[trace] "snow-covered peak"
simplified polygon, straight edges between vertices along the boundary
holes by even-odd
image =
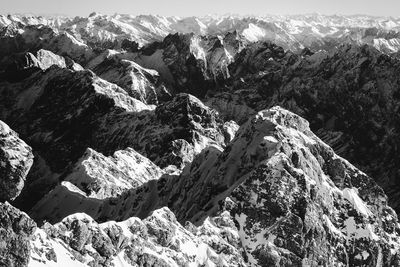
[[[154,41],[160,41],[169,34],[180,33],[193,33],[199,35],[223,35],[229,32],[236,31],[244,36],[249,41],[271,41],[288,49],[297,51],[305,47],[318,49],[326,48],[332,38],[337,38],[341,41],[370,44],[385,52],[399,51],[399,45],[394,44],[400,37],[393,37],[393,32],[400,30],[400,19],[389,17],[375,17],[363,15],[347,16],[334,15],[330,16],[315,14],[279,16],[263,16],[255,17],[230,15],[226,16],[180,17],[170,17],[150,15],[140,15],[136,16],[123,14],[105,15],[93,12],[87,17],[61,18],[57,17],[23,16],[18,15],[0,16],[0,26],[23,25],[47,25],[59,30],[71,33],[79,40],[87,44],[108,47],[112,44],[118,47],[125,40],[133,41],[143,46]],[[380,32],[376,34],[368,29],[375,29]],[[383,38],[379,44],[374,44],[379,38]],[[390,42],[386,47],[385,41]],[[320,44],[327,42],[325,46]]]

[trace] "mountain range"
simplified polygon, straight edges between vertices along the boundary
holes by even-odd
[[[48,25],[60,31],[65,31],[74,35],[78,40],[90,45],[110,48],[122,45],[123,40],[135,41],[140,46],[156,41],[162,41],[168,34],[181,33],[193,33],[197,35],[224,35],[228,32],[236,31],[250,42],[261,41],[269,41],[292,51],[299,51],[307,47],[313,50],[329,50],[342,43],[363,44],[368,44],[383,52],[392,53],[399,51],[400,44],[398,32],[400,28],[400,18],[365,16],[367,15],[342,16],[338,15],[326,16],[316,14],[302,15],[251,17],[237,16],[170,17],[151,15],[141,15],[137,16],[120,14],[110,15],[102,15],[94,12],[87,17],[42,17],[14,15],[0,15],[0,26],[31,25]]]
[[[400,266],[400,226],[397,215],[400,211],[400,155],[400,82],[399,35],[400,19],[364,16],[331,16],[315,15],[248,17],[237,16],[175,17],[92,14],[87,17],[41,17],[17,15],[0,15],[0,266]]]

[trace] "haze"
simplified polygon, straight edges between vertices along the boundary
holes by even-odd
[[[109,0],[105,1],[83,0],[66,0],[62,1],[48,0],[2,0],[0,13],[5,14],[20,13],[43,14],[58,14],[87,16],[94,11],[105,14],[123,13],[126,14],[154,14],[170,16],[172,15],[185,16],[215,14],[263,15],[271,14],[282,15],[291,14],[318,13],[327,15],[338,14],[346,15],[357,14],[364,14],[380,16],[400,16],[400,1],[396,0],[369,1],[361,0],[307,0],[303,1],[295,0],[249,0],[245,1],[233,0],[200,0],[196,1],[180,0]]]

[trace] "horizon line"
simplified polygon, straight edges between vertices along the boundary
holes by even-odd
[[[199,18],[216,16],[223,17],[286,17],[314,15],[328,17],[332,17],[336,16],[345,17],[360,17],[364,16],[374,18],[385,18],[400,19],[400,16],[384,15],[373,15],[364,13],[344,14],[337,13],[331,14],[325,14],[318,12],[299,13],[285,14],[265,14],[261,15],[251,14],[224,13],[212,13],[201,15],[189,15],[185,16],[173,15],[148,14],[143,13],[139,14],[127,13],[120,13],[116,12],[112,13],[103,13],[94,11],[86,15],[72,15],[61,13],[56,13],[48,12],[50,13],[22,12],[0,12],[0,15],[5,16],[19,16],[26,17],[30,16],[35,17],[67,17],[71,18],[78,17],[89,17],[93,14],[96,14],[108,16],[125,15],[136,16],[152,16],[167,17],[190,18],[192,17]]]

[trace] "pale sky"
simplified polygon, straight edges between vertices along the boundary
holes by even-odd
[[[93,11],[105,14],[123,13],[126,14],[149,14],[187,16],[197,15],[218,14],[262,15],[271,14],[281,15],[290,14],[318,13],[327,15],[338,14],[348,15],[355,14],[364,14],[382,16],[389,16],[400,17],[400,0],[240,0],[196,0],[198,1],[187,0],[82,0],[0,0],[0,14],[19,13],[50,14],[61,14],[87,16]]]

